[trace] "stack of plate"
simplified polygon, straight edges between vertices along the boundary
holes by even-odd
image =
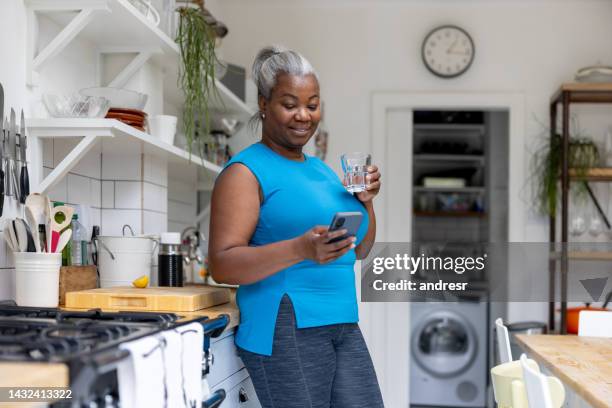
[[[137,129],[144,131],[144,125],[146,118],[147,114],[141,110],[120,108],[110,108],[105,118],[116,119]]]

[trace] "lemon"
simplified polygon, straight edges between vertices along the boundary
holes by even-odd
[[[149,280],[148,276],[144,275],[136,279],[132,282],[133,286],[137,287],[138,288],[145,288],[148,286]]]

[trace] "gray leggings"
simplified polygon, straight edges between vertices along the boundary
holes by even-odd
[[[267,356],[254,353],[238,348],[239,353],[253,381],[258,398],[264,408],[371,408],[384,407],[378,383],[371,359],[359,327],[356,323],[331,325],[309,328],[297,329],[293,307],[289,296],[284,295],[280,305],[275,329],[272,356]]]

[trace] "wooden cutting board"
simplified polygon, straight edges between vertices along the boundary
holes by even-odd
[[[224,288],[202,287],[159,287],[137,288],[125,286],[121,287],[99,288],[66,293],[65,308],[81,308],[85,309],[94,308],[121,310],[185,312],[194,311],[229,302],[230,298],[230,291]]]

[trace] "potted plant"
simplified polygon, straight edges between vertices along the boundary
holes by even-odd
[[[204,157],[204,147],[210,140],[210,131],[211,117],[210,104],[214,97],[220,99],[215,83],[215,68],[219,63],[215,51],[217,39],[227,35],[227,28],[215,19],[204,7],[203,1],[193,1],[195,7],[191,4],[178,8],[179,21],[176,41],[180,48],[181,65],[179,75],[179,82],[184,92],[185,96],[183,111],[183,127],[186,138],[188,150],[191,154],[194,143],[201,157]]]
[[[558,133],[551,137],[548,129],[542,136],[540,146],[532,156],[532,179],[534,179],[535,195],[535,206],[542,215],[556,215],[559,198],[559,191],[562,166],[562,137]],[[573,169],[578,177],[584,176],[590,168],[597,166],[600,161],[598,146],[588,137],[581,135],[574,120],[573,130],[570,134],[569,145],[569,168]],[[572,183],[572,192],[578,198],[585,197],[586,187],[584,183]]]

